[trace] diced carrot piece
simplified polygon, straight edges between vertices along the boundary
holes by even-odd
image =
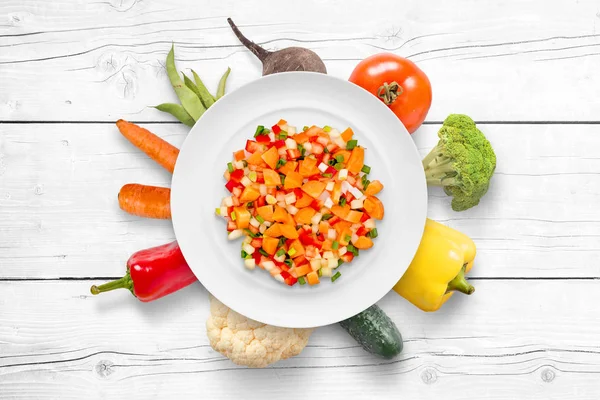
[[[329,239],[328,239],[324,241],[322,245],[322,250],[327,251],[333,250],[332,249],[333,241]]]
[[[281,224],[279,228],[282,235],[288,239],[296,239],[300,236],[299,235],[294,225],[285,224]]]
[[[308,273],[312,272],[312,269],[310,264],[303,264],[305,265],[297,266],[295,269],[295,270],[297,277],[303,276],[308,274]]]
[[[360,172],[364,165],[364,148],[359,146],[358,146],[353,149],[350,157],[347,163],[347,168],[349,172],[356,174]]]
[[[294,205],[299,209],[310,206],[312,202],[314,199],[306,193],[302,192],[302,197],[298,199]]]
[[[350,141],[352,138],[354,133],[352,129],[349,126],[341,135],[342,139],[346,142]]]
[[[278,222],[286,222],[288,218],[288,214],[286,210],[283,208],[277,205],[275,205],[274,209],[273,220],[277,221]]]
[[[321,221],[319,224],[319,233],[325,235],[327,234],[330,227],[329,223],[328,223],[325,221]]]
[[[309,181],[302,186],[302,190],[312,197],[314,198],[318,198],[323,191],[325,190],[326,184],[326,183],[318,181]]]
[[[316,214],[316,212],[313,208],[309,207],[306,207],[299,210],[294,217],[297,224],[308,225],[310,225],[312,217]]]
[[[338,241],[341,246],[345,246],[349,244],[351,237],[352,233],[349,227],[348,228],[344,228],[340,233],[338,237]]]
[[[265,234],[263,237],[262,245],[262,249],[266,252],[271,255],[274,255],[277,250],[277,248],[279,241],[277,238],[268,236]]]
[[[351,210],[348,214],[345,219],[346,220],[352,223],[359,223],[362,217],[363,213],[358,211],[352,210]]]
[[[332,200],[335,205],[339,204],[339,200],[340,201],[342,185],[340,181],[336,181],[332,192]]]
[[[377,197],[373,196],[368,196],[365,200],[363,206],[365,211],[372,217],[381,220],[384,216],[384,207],[381,201]]]
[[[323,130],[323,129],[317,126],[312,125],[314,126],[311,127],[305,132],[307,136],[312,137],[310,136],[315,136],[324,131]]]
[[[279,168],[279,172],[287,176],[290,172],[294,172],[298,166],[298,162],[294,161],[287,161],[286,164],[285,164]]]
[[[253,201],[259,198],[260,197],[260,193],[258,189],[252,185],[245,187],[240,197],[240,201],[245,203],[246,202]]]
[[[258,166],[264,164],[264,162],[262,158],[262,154],[264,154],[259,151],[257,151],[254,153],[246,160],[249,165],[254,165]]]
[[[294,219],[292,215],[288,213],[287,218],[287,219],[284,223],[291,226],[296,226],[295,220]]]
[[[286,125],[287,123],[287,121],[283,119],[280,119],[277,123],[277,125]]]
[[[349,222],[344,220],[342,220],[340,221],[334,225],[334,227],[338,234],[345,230],[350,230],[351,225],[353,225]]]
[[[308,135],[304,132],[303,133],[297,134],[291,137],[299,144],[303,144],[310,140],[309,139]]]
[[[274,209],[272,205],[264,205],[266,206],[258,207],[256,210],[258,215],[260,216],[266,221],[272,222],[273,220]]]
[[[263,171],[265,184],[268,186],[277,186],[281,185],[281,178],[278,173],[271,169],[264,169]]]
[[[295,172],[289,172],[286,177],[284,184],[284,189],[288,190],[300,187],[302,186],[302,182],[303,178],[302,177],[299,173]]]
[[[375,181],[371,181],[364,193],[368,196],[373,196],[379,193],[383,188],[384,187],[382,183],[378,180],[373,180]]]
[[[296,239],[291,242],[289,246],[288,255],[290,252],[289,250],[293,249],[295,251],[291,252],[294,254],[289,257],[296,258],[305,255],[305,251],[304,247],[300,241],[300,240]]]
[[[235,222],[237,226],[237,229],[243,229],[248,228],[251,217],[251,215],[249,211],[248,211],[246,207],[242,206],[243,207],[236,207],[235,206],[234,211],[236,215],[236,219]]]
[[[264,236],[277,237],[283,236],[280,228],[282,224],[275,223],[264,232]]]
[[[342,219],[346,219],[347,216],[350,211],[351,210],[350,205],[346,204],[343,206],[335,205],[331,207],[331,209],[332,213]]]
[[[347,163],[350,158],[351,154],[351,152],[347,150],[342,149],[337,151],[333,154],[334,157],[341,156],[343,157],[343,162],[346,163]]]
[[[236,152],[234,152],[234,157],[235,161],[239,161],[243,160],[246,156],[245,157],[245,152],[244,150],[240,150]]]
[[[317,272],[313,271],[306,275],[308,284],[311,285],[315,285],[320,283],[319,278]]]
[[[299,174],[303,176],[304,177],[308,177],[315,174],[315,169],[319,174],[319,170],[316,168],[317,164],[317,160],[309,157],[310,158],[304,158],[306,159],[300,161],[299,166]]]
[[[356,248],[361,249],[367,249],[372,247],[373,245],[373,241],[369,238],[364,236],[360,236],[353,244]]]
[[[276,147],[274,146],[273,146],[263,154],[262,154],[261,158],[274,170],[276,166],[279,159],[278,151]]]

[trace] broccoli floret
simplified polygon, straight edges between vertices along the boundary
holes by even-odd
[[[463,211],[477,205],[482,197],[487,193],[489,182],[495,170],[496,164],[496,156],[489,142],[470,117],[460,114],[451,114],[446,119],[438,132],[439,142],[423,160],[423,164],[425,171],[428,185],[444,187],[446,194],[453,197],[452,208],[456,211]]]

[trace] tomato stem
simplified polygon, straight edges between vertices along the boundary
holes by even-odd
[[[397,97],[403,93],[403,88],[395,81],[389,84],[386,81],[378,90],[377,95],[387,106],[391,105],[395,101]]]

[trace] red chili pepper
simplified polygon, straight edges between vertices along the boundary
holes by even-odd
[[[185,260],[177,242],[176,241],[155,247],[138,251],[131,256],[127,262],[127,273],[123,278],[98,286],[91,286],[91,293],[95,295],[104,292],[122,288],[129,289],[141,302],[148,302],[158,299],[185,287],[191,284],[197,280]]]
[[[273,133],[277,135],[278,134],[281,132],[281,127],[280,129],[279,125],[273,125],[271,129]]]

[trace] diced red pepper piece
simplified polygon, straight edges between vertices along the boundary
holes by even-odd
[[[287,272],[286,271],[282,271],[281,274],[284,279],[284,281],[287,285],[292,286],[297,283],[297,278],[296,278],[292,276]],[[284,277],[284,273],[285,273],[289,276],[285,277]]]
[[[303,197],[304,196],[304,192],[299,188],[295,188],[293,191],[297,199],[299,199]]]
[[[285,141],[283,140],[278,140],[274,142],[274,146],[279,149],[280,148],[285,147]]]
[[[314,209],[316,212],[320,211],[322,207],[321,206],[320,202],[316,199],[311,202],[310,207]]]
[[[257,207],[261,207],[265,205],[266,203],[266,196],[260,196],[256,201],[256,203]]]
[[[281,129],[279,125],[273,125],[271,129],[274,134],[276,135],[280,133],[281,131]]]
[[[369,219],[370,219],[370,217],[367,213],[363,211],[363,214],[360,220],[361,223],[363,223]]]
[[[316,142],[319,138],[319,136],[311,136],[310,138],[309,136],[309,141],[312,142]]]
[[[249,153],[253,153],[257,151],[258,150],[262,149],[262,145],[256,142],[251,140],[247,140],[245,150],[249,152]]]
[[[354,257],[354,254],[350,252],[348,252],[346,253],[340,257],[343,261],[347,263],[352,261]]]
[[[258,183],[262,183],[266,182],[264,180],[264,173],[262,172],[257,172],[257,176],[256,181]]]
[[[332,175],[332,176],[336,174],[338,171],[334,168],[331,166],[330,166],[326,169],[325,173],[333,174]]]
[[[256,139],[257,142],[260,143],[266,143],[264,144],[270,143],[270,137],[267,135],[259,135]]]
[[[260,264],[261,258],[261,253],[259,251],[255,251],[252,255],[252,256],[255,261],[256,265]]]
[[[239,182],[236,182],[232,180],[229,180],[225,185],[225,186],[229,191],[233,193],[234,189],[237,188],[243,188],[243,184],[242,186]]]
[[[324,242],[325,240],[325,238],[323,234],[319,234],[317,237],[319,241]]]
[[[299,235],[299,239],[301,243],[305,246],[313,245],[314,243],[314,238],[310,235],[312,235],[312,231],[309,235],[308,231],[302,230]]]
[[[365,236],[366,232],[367,234],[367,229],[363,226],[362,226],[357,230],[356,235],[359,236]]]
[[[340,222],[341,219],[339,217],[335,216],[331,218],[326,222],[329,222],[330,225],[333,226],[339,222]]]
[[[228,221],[227,226],[227,230],[230,232],[237,229],[237,223],[236,225],[235,221]]]
[[[238,170],[234,170],[230,175],[230,180],[237,182],[240,182],[244,175],[244,170],[242,169],[236,169]]]
[[[262,248],[262,238],[255,238],[250,242],[251,246],[257,249]]]
[[[299,256],[294,259],[294,263],[297,267],[308,263],[308,261],[304,255],[300,255],[302,256]]]

